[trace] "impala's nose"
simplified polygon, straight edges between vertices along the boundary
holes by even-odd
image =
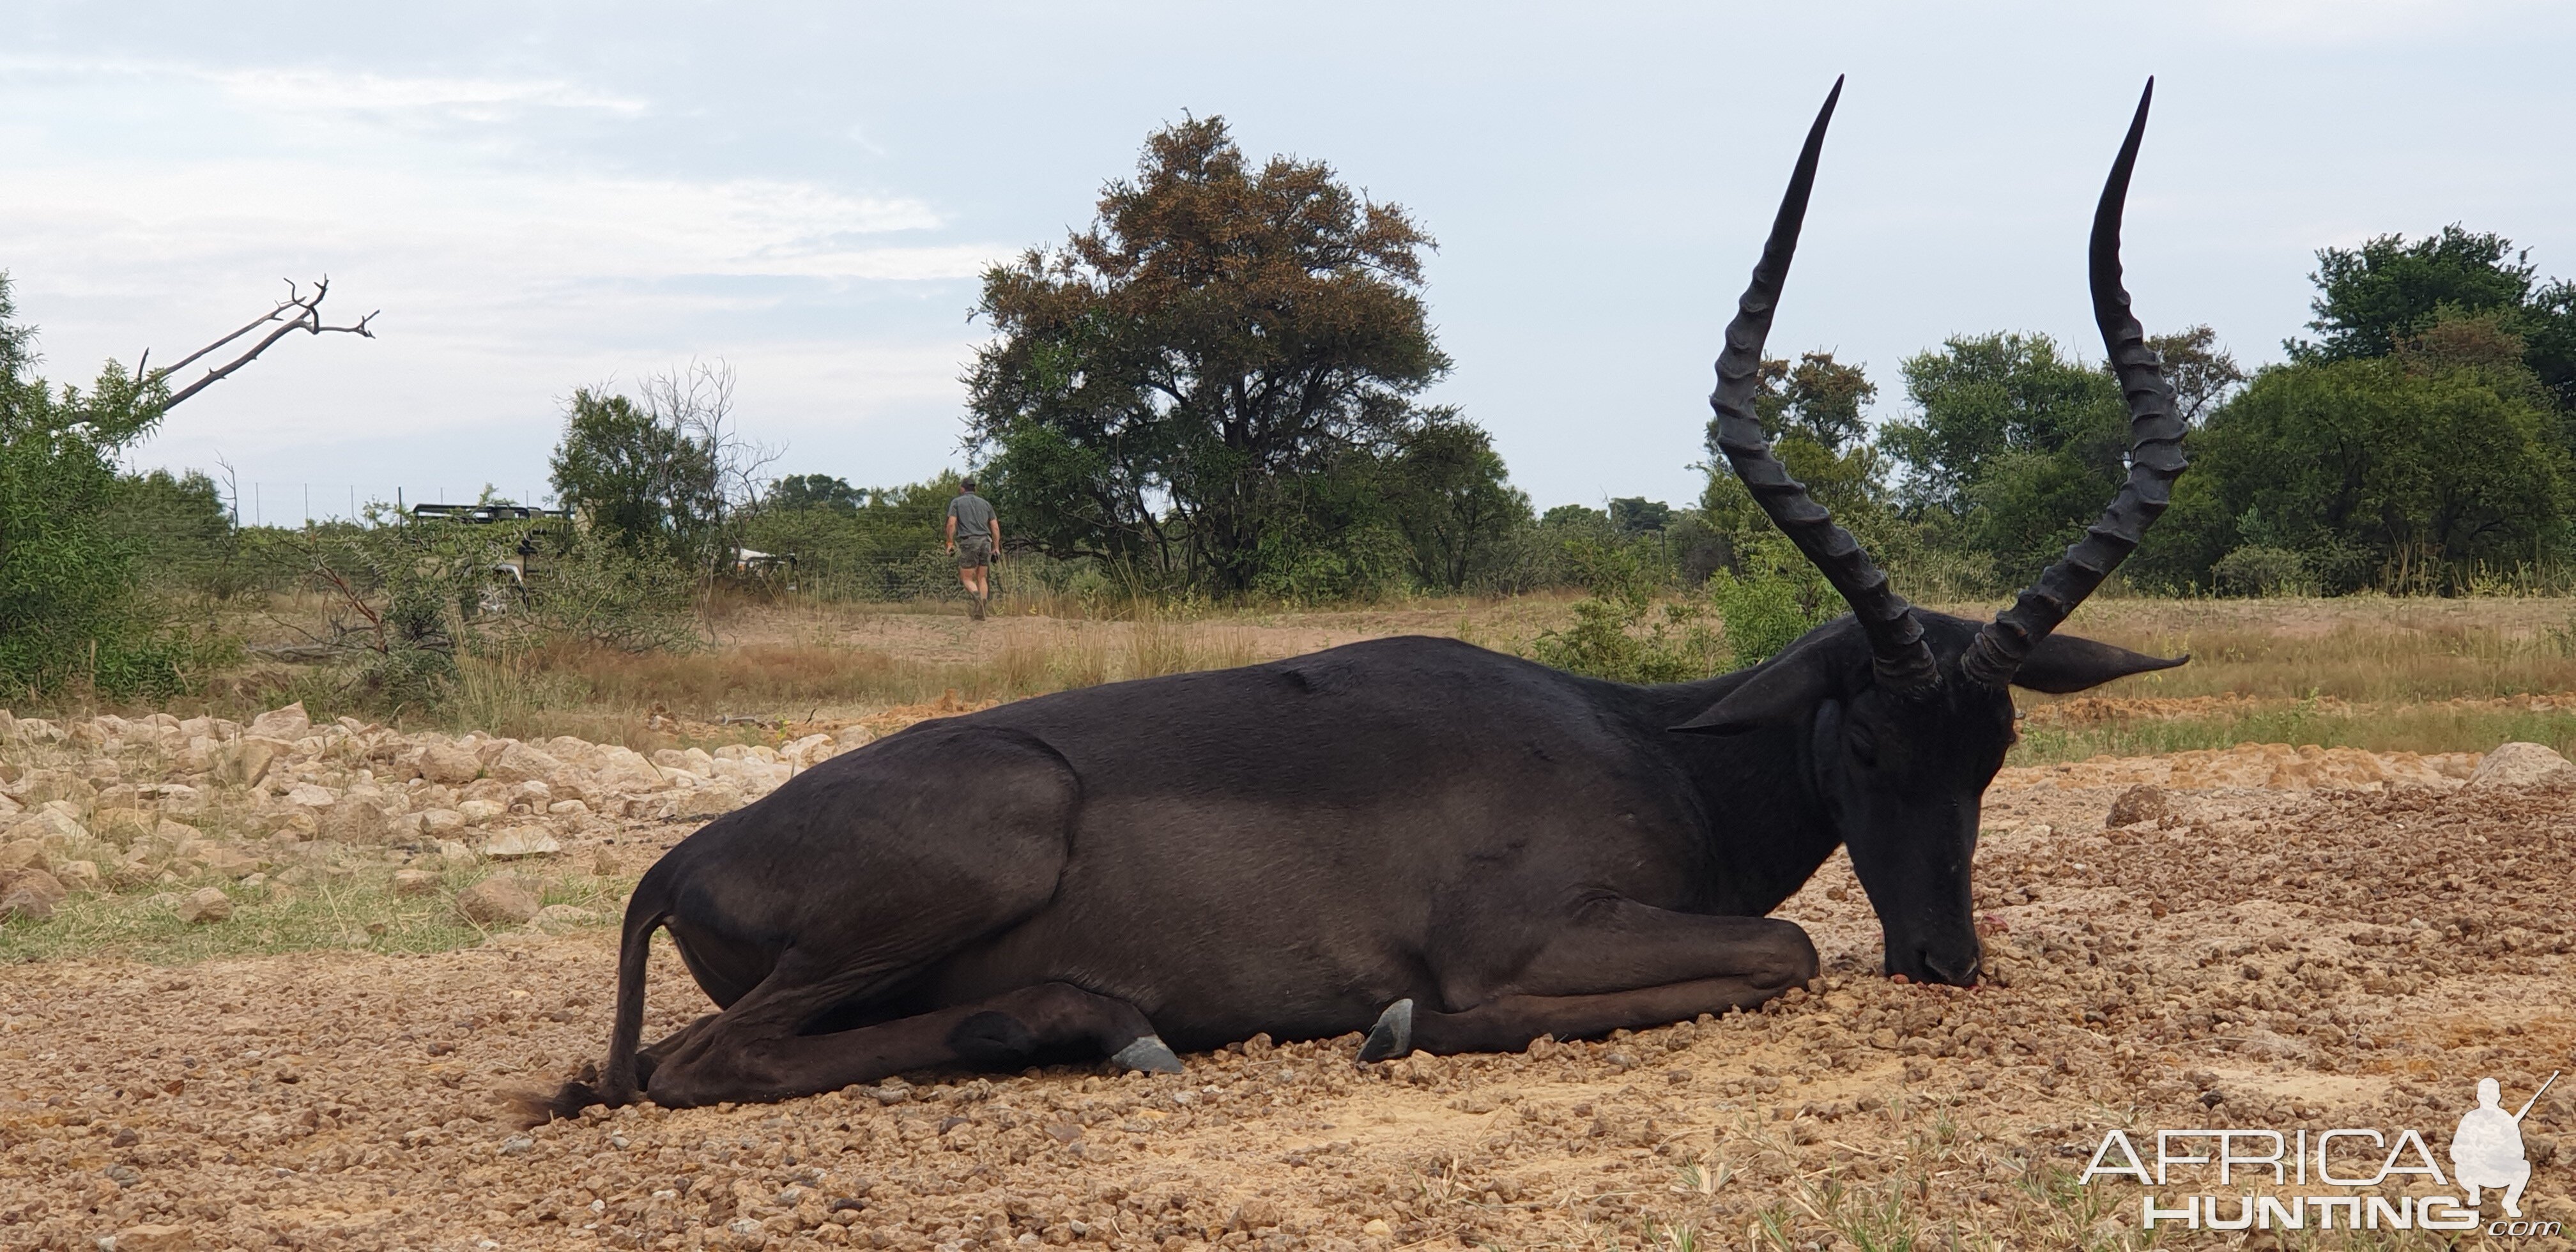
[[[1960,954],[1942,954],[1926,949],[1919,953],[1919,964],[1932,980],[1949,985],[1967,987],[1976,985],[1979,977],[1979,954],[1973,950]]]

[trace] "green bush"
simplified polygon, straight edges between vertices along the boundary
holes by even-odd
[[[1564,630],[1544,632],[1533,642],[1532,655],[1541,662],[1571,672],[1627,683],[1657,683],[1687,681],[1708,676],[1720,670],[1724,649],[1705,621],[1706,606],[1683,599],[1657,604],[1658,593],[1668,584],[1668,568],[1659,563],[1660,550],[1642,540],[1614,547],[1581,540],[1568,544],[1568,558],[1581,572],[1594,597],[1573,605],[1575,622]]]
[[[2212,565],[2213,580],[2222,595],[2266,597],[2311,593],[2313,587],[2306,561],[2299,552],[2277,547],[2246,545],[2233,550]]]
[[[1761,663],[1844,609],[1843,601],[1812,564],[1785,537],[1775,533],[1749,541],[1740,571],[1719,570],[1708,580],[1707,591],[1725,628],[1725,642],[1736,669]]]
[[[6,275],[0,275],[0,691],[38,696],[83,686],[109,696],[160,696],[181,689],[197,649],[140,586],[142,543],[116,525],[119,455],[157,425],[169,394],[157,379],[139,380],[111,360],[88,392],[33,377],[32,330],[14,323]]]

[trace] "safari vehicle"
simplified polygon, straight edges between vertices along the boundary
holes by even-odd
[[[540,539],[559,528],[545,523],[557,522],[569,525],[575,521],[573,511],[504,503],[479,503],[469,505],[417,504],[408,511],[417,520],[442,520],[472,525],[536,522],[522,531],[511,554],[485,568],[486,577],[475,594],[473,612],[482,616],[504,616],[529,598],[531,580],[540,575],[539,558],[544,551]]]

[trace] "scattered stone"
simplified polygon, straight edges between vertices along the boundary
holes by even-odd
[[[329,789],[312,783],[300,782],[289,788],[284,797],[286,803],[300,807],[312,809],[326,808],[338,803],[340,796]]]
[[[579,799],[568,799],[549,803],[546,811],[550,816],[573,818],[588,816],[592,810],[587,803]]]
[[[484,799],[469,799],[458,803],[456,810],[467,825],[479,825],[506,814],[507,806],[497,801]]]
[[[12,840],[71,842],[85,841],[90,838],[90,832],[82,823],[59,808],[47,806],[29,813],[8,828],[7,835]]]
[[[192,825],[163,818],[155,827],[150,839],[165,852],[172,852],[203,839],[203,831]]]
[[[543,906],[539,892],[516,876],[502,875],[486,879],[458,893],[455,903],[458,913],[468,921],[480,925],[522,925],[534,919]]]
[[[100,808],[95,814],[91,826],[95,838],[121,844],[148,834],[157,826],[158,816],[137,807]]]
[[[441,875],[433,871],[413,869],[403,869],[395,872],[392,877],[392,885],[396,895],[407,896],[427,895],[436,892],[440,885]]]
[[[1391,1235],[1392,1229],[1385,1220],[1373,1218],[1362,1227],[1363,1234],[1375,1238],[1385,1238]]]
[[[301,701],[262,714],[250,723],[245,733],[251,736],[260,736],[291,742],[307,735],[311,728],[310,718]]]
[[[674,816],[683,818],[719,816],[742,806],[744,801],[741,792],[731,784],[713,784],[676,792]]]
[[[246,738],[218,746],[210,752],[211,771],[218,782],[245,787],[258,785],[265,779],[275,762],[293,750],[289,744],[271,737]]]
[[[42,898],[48,904],[58,903],[68,895],[67,889],[56,875],[44,869],[30,867],[12,871],[0,872],[0,891],[31,893]]]
[[[2116,828],[2147,822],[2159,821],[2171,814],[2169,799],[2163,788],[2150,784],[2140,784],[2129,787],[2117,797],[2106,820],[2106,826]]]
[[[53,914],[53,903],[36,892],[23,887],[0,890],[0,923],[29,923],[47,921]]]
[[[505,830],[487,841],[482,850],[483,856],[493,859],[511,859],[552,855],[562,850],[559,841],[545,828],[538,826],[520,826]]]
[[[229,896],[219,888],[208,886],[191,893],[179,901],[178,913],[181,920],[193,924],[210,924],[230,920],[235,906]]]
[[[2463,789],[2470,792],[2534,789],[2561,789],[2576,785],[2576,765],[2545,745],[2526,742],[2514,742],[2501,745],[2483,757]]]
[[[207,872],[231,879],[243,879],[266,868],[265,862],[236,848],[220,845],[204,845],[190,850],[190,859],[203,865]]]
[[[162,1224],[144,1224],[125,1228],[116,1232],[113,1237],[113,1252],[193,1252],[197,1245],[187,1227]]]
[[[488,777],[508,783],[549,780],[565,771],[566,767],[561,760],[539,749],[520,742],[513,741],[506,744],[485,770]]]
[[[99,793],[89,780],[65,770],[35,769],[29,771],[16,791],[16,798],[25,808],[39,808],[51,801],[66,800],[80,805],[94,801]]]
[[[55,869],[54,874],[68,890],[85,892],[97,890],[102,881],[102,874],[96,862],[87,860],[66,862]]]
[[[482,763],[478,754],[466,748],[452,744],[434,743],[423,749],[419,764],[421,776],[434,783],[452,786],[468,785],[482,775]]]
[[[455,809],[445,808],[430,808],[418,814],[422,833],[433,838],[444,838],[464,829],[468,823],[463,814]]]
[[[34,837],[22,837],[0,847],[0,874],[31,868],[42,869],[49,867],[50,861],[42,843]]]

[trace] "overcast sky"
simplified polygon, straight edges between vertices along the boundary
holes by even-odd
[[[2374,0],[2176,4],[1509,5],[790,4],[84,5],[10,2],[0,52],[0,259],[55,378],[87,380],[105,358],[182,352],[265,307],[287,278],[332,277],[331,313],[382,311],[376,340],[298,337],[174,411],[138,465],[235,469],[270,523],[364,497],[541,493],[565,395],[711,358],[731,363],[748,433],[790,449],[777,468],[891,485],[962,464],[959,374],[985,329],[967,319],[981,266],[1087,223],[1102,182],[1131,172],[1144,134],[1185,114],[1225,116],[1248,151],[1323,159],[1375,198],[1404,204],[1439,241],[1427,295],[1456,372],[1433,395],[1482,422],[1540,507],[1630,494],[1694,500],[1712,358],[1808,119],[1837,72],[1851,75],[1771,350],[1832,349],[1881,383],[1880,419],[1902,415],[1901,359],[1958,332],[2042,330],[2098,359],[2081,276],[2087,213],[2143,79],[2158,76],[2157,103],[2128,216],[2130,286],[2151,332],[2207,321],[2246,363],[2270,362],[2307,319],[2313,249],[2458,221],[2526,243],[2545,274],[2576,274],[2575,13],[2568,5]]]

